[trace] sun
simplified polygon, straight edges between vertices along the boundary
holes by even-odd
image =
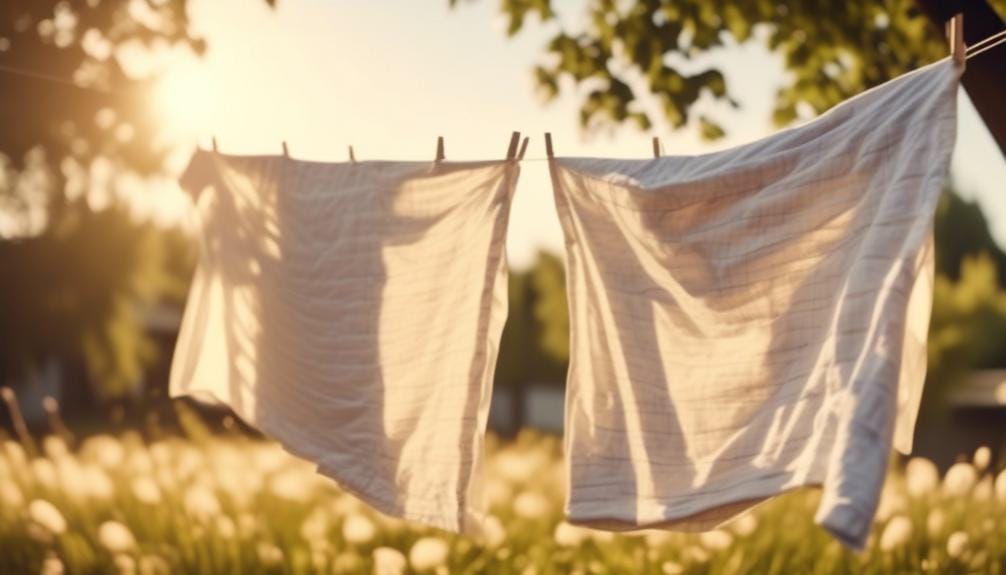
[[[167,138],[180,141],[208,139],[212,134],[214,96],[216,92],[213,81],[205,65],[193,57],[188,55],[175,57],[166,68],[158,82],[155,93],[154,111]]]

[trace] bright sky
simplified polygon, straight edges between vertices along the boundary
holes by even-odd
[[[739,111],[709,106],[728,131],[728,138],[711,145],[702,143],[693,130],[673,132],[665,128],[647,134],[632,127],[588,136],[578,127],[577,100],[570,95],[545,106],[536,96],[530,71],[552,29],[534,21],[516,38],[506,39],[496,0],[479,0],[449,9],[447,0],[364,2],[349,0],[280,0],[278,8],[271,11],[262,0],[190,0],[194,29],[206,38],[210,48],[203,58],[181,57],[172,60],[162,90],[161,107],[181,148],[175,163],[181,168],[196,141],[206,148],[215,134],[224,153],[279,153],[285,139],[294,157],[344,162],[351,143],[358,159],[434,159],[436,135],[444,135],[447,160],[502,158],[513,130],[532,136],[526,157],[544,157],[543,132],[550,131],[558,155],[649,157],[651,136],[661,136],[666,154],[695,154],[748,142],[775,131],[770,120],[774,91],[783,78],[782,64],[757,43],[721,50],[708,61],[724,70],[733,96],[743,104]],[[993,224],[997,241],[1006,246],[1006,162],[962,91],[958,141],[952,173],[965,197],[978,199]],[[561,249],[561,236],[544,161],[525,161],[510,220],[508,251],[513,265],[528,265],[538,248]],[[565,2],[559,15],[575,25],[581,16],[580,2]],[[182,213],[188,205],[178,197],[159,208],[163,213]]]

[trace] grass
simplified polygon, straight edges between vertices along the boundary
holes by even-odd
[[[520,573],[646,573],[670,575],[688,573],[1002,573],[1006,564],[1006,523],[998,519],[1006,510],[1006,474],[989,473],[987,452],[976,454],[976,461],[957,464],[942,478],[928,460],[912,460],[906,469],[893,465],[867,550],[860,555],[847,551],[811,522],[819,492],[809,489],[779,497],[711,533],[687,534],[655,530],[623,535],[578,528],[563,522],[563,487],[559,439],[527,433],[506,444],[490,437],[486,478],[493,514],[484,542],[382,517],[272,443],[231,434],[146,441],[137,433],[92,436],[73,450],[54,435],[44,439],[40,455],[31,458],[18,442],[6,441],[0,447],[0,573],[142,573]]]

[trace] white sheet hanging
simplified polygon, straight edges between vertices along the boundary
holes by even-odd
[[[566,507],[572,522],[616,530],[661,526],[688,530],[712,527],[764,499],[799,486],[824,484],[816,520],[847,545],[862,548],[872,522],[892,443],[902,452],[909,452],[926,368],[926,339],[932,296],[933,263],[932,220],[955,140],[958,71],[949,58],[899,77],[845,102],[810,123],[731,150],[697,156],[637,160],[556,158],[550,164],[556,202],[566,240],[572,338],[566,409],[566,442],[571,490]]]
[[[382,512],[450,530],[477,532],[485,507],[480,485],[483,439],[498,344],[507,309],[504,243],[510,203],[520,168],[515,161],[451,163],[401,162],[320,163],[273,156],[230,156],[198,151],[180,183],[197,198],[203,236],[201,258],[186,309],[171,373],[170,394],[208,397],[232,407],[240,417],[281,442],[286,449],[317,464],[319,470]]]

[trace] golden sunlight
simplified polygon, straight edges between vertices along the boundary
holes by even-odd
[[[191,56],[178,56],[165,71],[156,89],[154,112],[161,122],[166,136],[171,139],[181,141],[208,137],[212,131],[212,110],[217,90],[206,67]]]

